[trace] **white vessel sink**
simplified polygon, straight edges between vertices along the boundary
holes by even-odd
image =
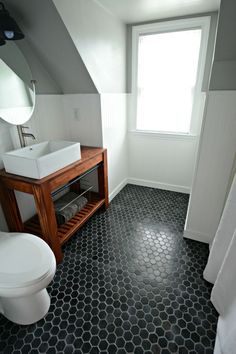
[[[7,172],[14,174],[28,177],[36,179],[42,178],[80,159],[81,157],[80,143],[75,142],[61,141],[47,141],[41,143],[5,153],[3,155],[3,160],[4,166]]]

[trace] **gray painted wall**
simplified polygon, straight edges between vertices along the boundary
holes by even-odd
[[[236,90],[236,43],[235,39],[236,27],[236,4],[235,0],[222,0],[220,9],[218,29],[216,43],[214,60],[210,84],[210,90]]]
[[[213,12],[209,13],[203,13],[191,15],[180,17],[169,18],[165,19],[152,21],[141,23],[135,23],[127,25],[127,92],[131,92],[131,72],[132,50],[132,26],[150,23],[165,22],[163,21],[183,19],[195,17],[210,16],[211,18],[211,22],[209,36],[208,46],[206,60],[205,69],[202,87],[202,91],[204,92],[208,89],[211,69],[215,43],[216,32],[218,16],[218,12]]]
[[[26,37],[24,40],[18,43],[28,60],[34,77],[37,81],[37,94],[70,93],[97,93],[97,90],[77,50],[67,30],[52,1],[48,0],[39,1],[37,0],[6,0],[6,5],[21,27]]]
[[[26,59],[30,67],[32,74],[33,79],[36,80],[36,94],[62,94],[62,89],[52,76],[52,75],[48,70],[42,61],[38,58],[37,54],[28,40],[24,38],[24,40],[17,42],[18,47],[20,48]]]
[[[236,44],[235,40],[236,22],[236,4],[235,0],[222,0],[221,3],[219,15],[219,20],[217,38],[215,50],[215,60],[219,61],[230,60],[236,60]]]

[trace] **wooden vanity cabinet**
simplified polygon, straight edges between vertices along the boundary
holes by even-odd
[[[13,232],[25,232],[35,234],[39,236],[49,244],[55,255],[57,262],[61,261],[63,257],[61,249],[61,245],[67,241],[98,209],[102,207],[107,208],[109,204],[108,197],[107,160],[107,153],[106,149],[82,146],[81,149],[81,159],[50,175],[38,180],[7,173],[4,169],[0,171],[0,199],[4,214],[10,231]],[[91,197],[87,204],[70,220],[61,226],[57,226],[53,201],[52,196],[52,192],[93,168],[97,166],[98,174],[98,185],[99,189],[98,193],[91,192]],[[27,193],[33,195],[35,202],[37,213],[35,216],[23,223],[21,217],[14,192],[15,190]]]

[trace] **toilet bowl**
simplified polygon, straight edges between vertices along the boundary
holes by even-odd
[[[30,234],[20,233],[12,233],[0,232],[0,311],[6,318],[15,323],[25,325],[35,323],[46,315],[50,306],[50,298],[46,288],[53,278],[56,268],[55,256],[49,246],[43,240],[36,236]]]

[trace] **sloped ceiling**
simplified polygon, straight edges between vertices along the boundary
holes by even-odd
[[[126,89],[125,85],[126,81],[126,26],[112,15],[99,4],[95,1],[91,0],[52,0],[58,11],[68,31],[86,66],[100,94],[101,93],[124,93]]]
[[[97,90],[71,38],[52,1],[50,0],[6,0],[5,4],[10,13],[16,20],[24,33],[26,38],[18,43],[27,58],[32,70],[33,75],[37,82],[37,94],[46,94],[61,93],[65,94],[76,93],[97,93]]]

